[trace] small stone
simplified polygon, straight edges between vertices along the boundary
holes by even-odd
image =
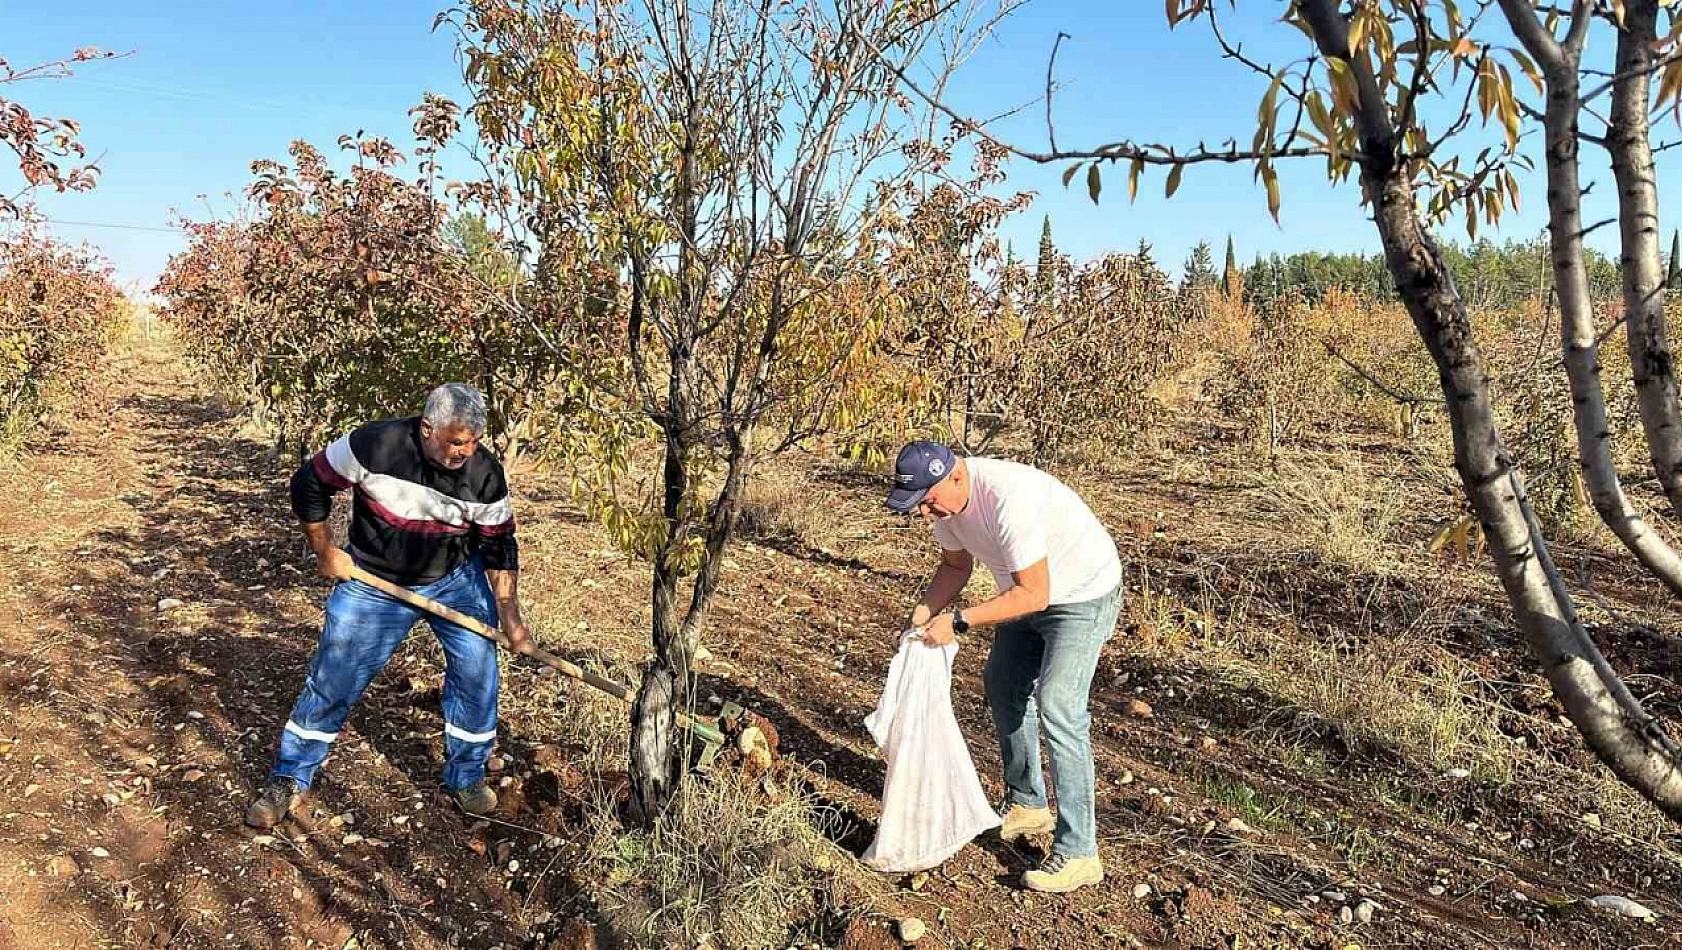
[[[1465,779],[1470,777],[1471,773],[1468,769],[1462,768],[1451,768],[1445,773],[1447,777],[1457,779]]]
[[[205,719],[205,714],[196,710],[187,712],[186,716],[190,719],[197,720],[201,720]]]
[[[1586,825],[1599,830],[1602,826],[1602,821],[1601,816],[1597,813],[1590,812],[1583,815],[1581,820]]]
[[[520,862],[516,859],[509,862],[507,866],[508,871],[512,874],[518,872],[520,868]]]
[[[391,820],[393,825],[402,825],[408,822],[409,818],[405,815],[399,815],[393,817]]]
[[[1239,818],[1235,817],[1228,820],[1225,824],[1225,830],[1230,834],[1240,835],[1255,834],[1257,831]]]
[[[191,769],[182,774],[183,781],[190,783],[196,782],[204,778],[205,774],[202,770],[196,769]]]
[[[502,772],[506,767],[507,761],[503,756],[497,755],[490,758],[487,762],[487,769],[492,772]]]
[[[158,601],[156,605],[157,612],[165,612],[179,608],[184,606],[184,602],[176,598],[163,598]]]
[[[342,842],[346,845],[353,845],[366,840],[359,834],[352,832],[345,835]]]
[[[915,943],[926,934],[927,928],[923,921],[915,917],[907,917],[898,921],[897,929],[901,940],[908,944]]]
[[[90,850],[93,857],[103,859],[110,857],[110,853],[103,847],[95,847]]]
[[[921,871],[912,875],[909,882],[910,891],[918,892],[924,889],[929,880],[929,875],[927,871]]]
[[[1427,888],[1427,892],[1432,896],[1437,897],[1443,896],[1446,892],[1444,887],[1440,885],[1433,885]]]
[[[23,798],[27,799],[40,791],[41,787],[38,783],[31,783],[25,787],[23,794]]]
[[[1373,918],[1377,908],[1373,902],[1364,900],[1356,905],[1354,912],[1356,919],[1363,924],[1370,923]]]
[[[1128,715],[1140,718],[1154,718],[1154,711],[1150,704],[1141,699],[1134,698],[1129,700],[1126,709]]]
[[[49,860],[47,867],[47,872],[50,876],[59,877],[72,877],[80,873],[81,868],[72,857],[64,855],[58,855]]]
[[[1329,889],[1322,892],[1321,896],[1328,902],[1336,904],[1341,904],[1347,902],[1348,898],[1344,892],[1333,889]]]
[[[1135,774],[1129,769],[1123,769],[1116,780],[1117,784],[1125,786],[1132,784],[1135,780]]]
[[[1147,883],[1140,883],[1134,886],[1132,893],[1135,899],[1144,899],[1150,896],[1152,892],[1152,887]]]
[[[1650,909],[1628,898],[1617,895],[1600,895],[1591,899],[1590,903],[1597,907],[1636,919],[1648,920],[1655,919],[1658,915]]]
[[[1354,918],[1354,910],[1348,905],[1343,905],[1338,912],[1338,918],[1341,923],[1346,925],[1352,923]]]
[[[274,844],[277,840],[274,836],[268,835],[257,835],[252,838],[252,842],[260,846],[268,846]],[[98,849],[95,850],[97,854]]]

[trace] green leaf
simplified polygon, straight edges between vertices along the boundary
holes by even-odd
[[[1335,128],[1330,114],[1319,91],[1309,92],[1306,102],[1306,108],[1311,122],[1318,131],[1329,140],[1335,139],[1336,135]]]
[[[1098,203],[1102,187],[1101,174],[1097,163],[1093,162],[1088,166],[1087,185],[1089,196],[1094,204]]]

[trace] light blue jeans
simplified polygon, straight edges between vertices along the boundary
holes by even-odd
[[[1035,808],[1047,807],[1048,800],[1042,772],[1039,739],[1043,724],[1058,802],[1053,851],[1068,857],[1085,857],[1097,854],[1094,760],[1090,736],[1089,692],[1102,645],[1113,635],[1121,603],[1120,585],[1109,594],[1088,601],[1050,607],[1036,613],[998,626],[983,674],[986,692],[1000,742],[1005,781],[1010,803]]]
[[[420,610],[357,580],[337,583],[327,602],[325,625],[304,685],[284,728],[272,776],[289,778],[308,789],[356,701],[423,614]],[[446,655],[446,669],[442,694],[446,758],[442,781],[449,790],[464,788],[483,778],[496,731],[499,672],[495,643],[456,624],[426,613],[429,622]],[[445,577],[413,590],[495,628],[499,619],[482,563],[474,557]]]

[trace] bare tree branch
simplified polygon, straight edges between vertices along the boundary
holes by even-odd
[[[1663,69],[1672,63],[1682,59],[1682,45],[1678,48],[1640,68],[1612,75],[1603,83],[1582,96],[1582,100],[1585,104],[1608,92],[1618,83],[1624,80],[1638,78],[1645,75],[1650,75]]]
[[[1057,151],[1053,118],[1053,78],[1055,62],[1060,45],[1063,39],[1070,37],[1066,33],[1059,31],[1055,40],[1048,62],[1046,74],[1046,87],[1045,101],[1046,121],[1050,146],[1053,152]]]

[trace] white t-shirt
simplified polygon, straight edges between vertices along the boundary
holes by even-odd
[[[1000,594],[1015,586],[1011,575],[1043,559],[1048,562],[1051,605],[1073,604],[1105,596],[1121,582],[1121,567],[1114,540],[1083,500],[1071,489],[1051,475],[1028,465],[994,459],[970,458],[966,461],[972,484],[970,501],[962,512],[935,520],[935,537],[947,551],[965,550],[992,571]]]

